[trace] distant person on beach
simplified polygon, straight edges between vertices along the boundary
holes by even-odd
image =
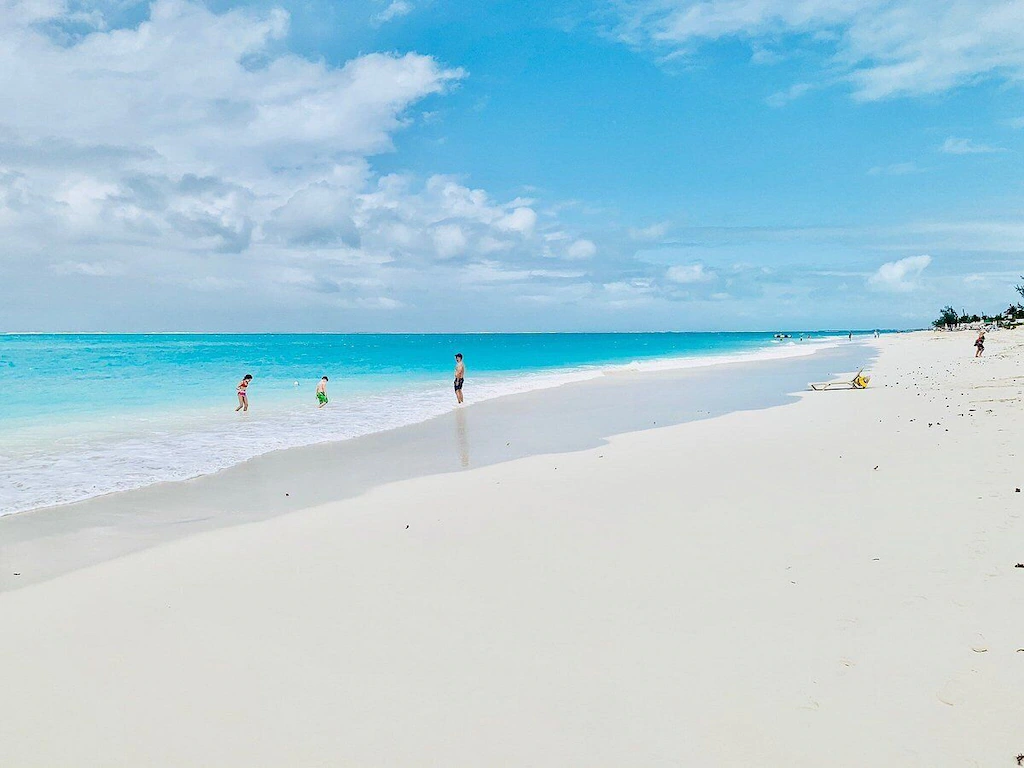
[[[851,340],[852,340],[852,333],[851,331],[848,335],[848,339]]]
[[[463,356],[460,352],[455,355],[456,364],[454,371],[454,388],[458,403],[463,404],[463,388],[465,373],[465,367],[463,361]]]
[[[976,348],[976,353],[975,357],[981,357],[984,351],[984,347],[985,335],[984,331],[981,331],[974,344]]]
[[[316,389],[316,396],[318,403],[318,408],[322,408],[329,402],[327,394],[327,388],[328,378],[327,376],[323,376]]]
[[[253,377],[249,374],[246,374],[237,386],[237,393],[239,404],[235,411],[238,412],[239,410],[248,411],[247,388]]]

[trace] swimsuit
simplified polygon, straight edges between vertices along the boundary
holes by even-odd
[[[326,393],[322,391],[317,391],[316,394],[318,403],[322,405],[328,403],[328,399]]]
[[[464,379],[462,378],[455,378],[454,383],[454,387],[455,391],[461,391],[463,387]]]
[[[246,397],[246,391],[248,384],[243,384],[238,386],[237,394],[241,396]]]

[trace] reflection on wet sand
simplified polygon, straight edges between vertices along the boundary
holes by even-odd
[[[456,409],[456,437],[461,466],[465,468],[470,465],[469,446],[466,423],[467,421],[466,411],[462,408]]]

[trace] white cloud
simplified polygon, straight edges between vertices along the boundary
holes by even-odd
[[[433,239],[439,257],[447,259],[460,255],[465,251],[468,241],[466,236],[458,225],[454,224],[437,225],[433,233]]]
[[[813,85],[806,83],[797,83],[792,85],[784,91],[777,92],[771,95],[766,99],[766,103],[770,106],[780,108],[801,97],[813,89]]]
[[[394,0],[383,10],[374,16],[374,21],[380,23],[384,23],[409,14],[413,9],[413,5],[405,0]]]
[[[1005,151],[1004,149],[997,147],[976,143],[969,139],[949,136],[940,147],[940,151],[947,154],[965,155],[966,154],[980,154],[995,153]]]
[[[585,276],[584,272],[576,271],[541,269],[509,269],[494,261],[483,261],[468,265],[461,275],[464,281],[468,283],[532,283],[538,279],[555,281],[576,280]]]
[[[576,260],[591,259],[597,252],[597,247],[592,241],[585,239],[579,239],[572,243],[568,248],[566,252],[566,257],[570,259]]]
[[[325,181],[319,181],[296,191],[285,204],[271,212],[264,226],[265,233],[270,237],[278,237],[291,247],[347,245],[355,248],[360,242],[360,236],[353,218],[353,205],[350,195],[345,194],[344,188]]]
[[[537,222],[537,215],[535,211],[528,207],[517,207],[510,213],[502,218],[496,223],[498,228],[523,234],[528,234],[532,232]]]
[[[706,270],[704,266],[700,263],[689,265],[678,265],[669,267],[666,272],[667,279],[675,283],[682,284],[691,284],[709,282],[715,279],[717,275],[712,271]]]
[[[475,262],[501,256],[505,272],[544,284],[559,278],[535,267],[546,254],[545,233],[563,230],[568,244],[576,238],[552,212],[541,227],[533,199],[498,200],[457,178],[438,173],[421,179],[400,172],[382,176],[374,170],[373,156],[394,150],[393,136],[412,123],[425,98],[447,94],[467,73],[419,53],[368,53],[336,65],[290,53],[284,44],[290,18],[281,10],[234,9],[219,14],[193,0],[156,0],[146,19],[132,27],[106,29],[101,18],[74,18],[61,2],[0,0],[0,239],[0,271],[8,285],[28,284],[44,273],[54,305],[44,314],[60,327],[75,327],[75,317],[96,300],[80,291],[82,277],[105,277],[108,305],[146,307],[162,302],[179,310],[177,324],[204,322],[196,306],[211,307],[215,317],[235,317],[255,297],[272,313],[320,308],[400,309]],[[23,315],[10,303],[0,310],[0,323]],[[72,21],[77,25],[73,36],[53,33]],[[143,326],[157,314],[142,311]]]
[[[611,308],[620,309],[636,307],[649,304],[656,296],[657,288],[653,280],[649,278],[635,278],[627,280],[619,280],[605,283],[601,286],[603,299]]]
[[[920,255],[905,258],[900,260],[883,264],[867,279],[870,285],[881,290],[896,292],[908,292],[914,290],[917,286],[917,281],[923,272],[931,263],[932,259],[930,255]]]
[[[734,39],[750,43],[755,53],[787,36],[806,40],[817,48],[831,48],[824,70],[850,83],[858,99],[870,100],[941,92],[983,77],[1024,78],[1024,14],[1020,0],[768,0],[622,0],[616,5],[622,15],[617,31],[621,39],[637,46],[651,46],[674,55],[693,55],[707,41]]]
[[[777,51],[767,48],[755,45],[751,57],[751,63],[759,65],[769,66],[777,64],[785,60],[785,57]]]

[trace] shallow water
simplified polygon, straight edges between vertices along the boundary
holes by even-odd
[[[347,440],[268,453],[220,472],[180,482],[162,483],[65,505],[0,517],[0,592],[51,579],[63,573],[202,532],[259,521],[358,495],[383,484],[433,474],[463,471],[529,456],[564,453],[597,447],[613,435],[710,418],[730,412],[777,406],[796,400],[790,393],[805,389],[808,381],[825,379],[870,365],[876,350],[861,344],[844,345],[798,358],[650,372],[621,371],[556,388],[527,392],[456,409],[421,423]]]
[[[455,351],[466,356],[469,403],[585,380],[615,371],[687,368],[721,362],[794,357],[846,342],[828,334],[809,334],[806,341],[775,341],[770,334],[653,333],[647,334],[306,335],[0,335],[0,515],[89,498],[106,493],[212,473],[273,450],[350,439],[423,421],[451,410],[454,404],[450,381]],[[245,372],[253,375],[248,414],[235,414],[235,385]],[[330,406],[317,410],[313,391],[321,375],[329,375]]]

